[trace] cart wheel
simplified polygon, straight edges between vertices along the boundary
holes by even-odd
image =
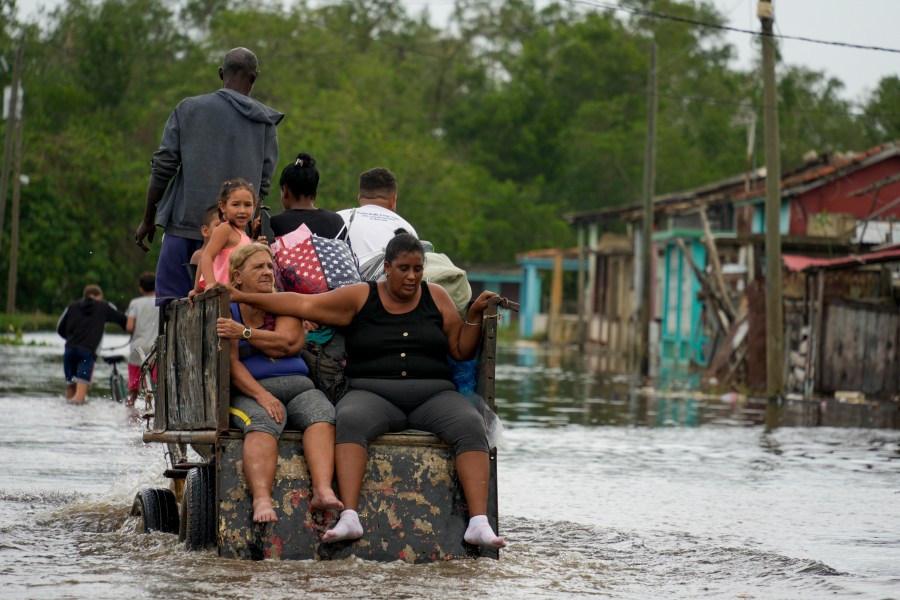
[[[140,517],[139,531],[146,533],[153,531],[160,531],[166,533],[177,533],[179,528],[178,506],[174,495],[170,489],[157,489],[145,488],[136,494],[131,511],[131,515]]]
[[[215,526],[215,488],[213,476],[213,468],[209,465],[191,468],[186,477],[185,486],[182,501],[179,537],[190,551],[216,545]]]

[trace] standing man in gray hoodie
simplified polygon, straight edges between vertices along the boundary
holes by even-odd
[[[283,118],[283,114],[248,97],[258,76],[258,61],[254,53],[244,47],[229,50],[218,72],[224,86],[215,92],[182,100],[170,115],[166,124],[159,149],[153,154],[144,217],[135,234],[135,243],[146,252],[150,249],[143,241],[152,242],[156,226],[165,229],[155,278],[157,306],[188,295],[194,284],[185,265],[202,243],[201,228],[204,210],[216,202],[219,190],[225,180],[242,178],[254,184],[262,201],[268,193],[271,179],[278,161],[277,125]]]

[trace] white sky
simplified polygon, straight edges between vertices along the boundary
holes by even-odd
[[[900,0],[774,0],[776,34],[900,49]],[[780,47],[784,61],[792,65],[804,66],[838,78],[845,84],[844,98],[861,101],[863,95],[873,90],[883,76],[900,75],[900,54],[833,46],[792,40],[780,40]],[[756,16],[756,0],[709,0],[726,16],[728,26],[759,31],[759,22]],[[442,25],[453,6],[453,0],[402,0],[412,14],[417,14],[427,7],[435,24]],[[751,44],[754,35],[729,32],[726,37],[737,49],[739,58],[736,66],[747,69],[758,52]],[[35,16],[40,6],[56,6],[61,0],[18,0],[21,16],[27,19]],[[584,9],[594,1],[602,5],[617,4],[616,0],[578,0],[575,5]],[[547,3],[537,0],[539,6]]]

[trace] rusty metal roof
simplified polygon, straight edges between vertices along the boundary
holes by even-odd
[[[869,264],[876,264],[888,262],[900,262],[900,244],[890,248],[874,252],[859,254],[852,254],[848,256],[835,258],[820,258],[787,254],[781,256],[786,268],[792,271],[800,271],[824,269],[848,269]]]
[[[783,175],[781,184],[782,196],[795,196],[828,183],[855,171],[894,156],[900,156],[900,150],[895,142],[887,142],[860,153],[844,154],[824,154]],[[748,200],[765,195],[766,168],[753,170],[751,176],[752,188],[744,192],[745,174],[738,175],[686,190],[654,196],[654,214],[691,213],[693,209],[712,204]],[[626,205],[565,214],[564,218],[571,224],[596,221],[609,217],[630,221],[641,219],[643,212],[643,203],[634,203]]]

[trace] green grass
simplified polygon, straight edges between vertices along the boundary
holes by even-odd
[[[14,346],[25,345],[23,337],[24,332],[55,330],[58,317],[41,313],[11,314],[0,313],[0,345]]]
[[[54,331],[60,315],[50,315],[42,313],[18,313],[14,314],[0,313],[0,332],[12,332],[19,331],[23,332],[42,331]]]

